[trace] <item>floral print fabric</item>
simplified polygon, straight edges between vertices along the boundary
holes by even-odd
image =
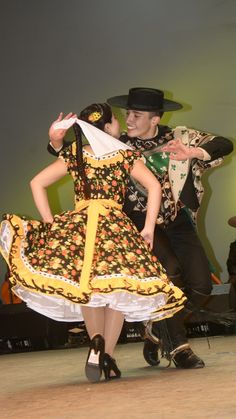
[[[95,293],[106,294],[123,291],[142,296],[154,296],[160,294],[165,295],[166,315],[170,315],[166,307],[171,308],[171,314],[179,310],[184,299],[182,292],[170,284],[165,272],[155,256],[150,253],[147,245],[136,228],[125,214],[121,210],[131,170],[136,160],[141,158],[139,151],[119,151],[102,158],[97,158],[83,150],[85,169],[91,191],[91,199],[88,203],[84,198],[81,178],[78,174],[76,158],[76,144],[74,143],[62,152],[60,156],[65,162],[74,181],[75,199],[75,210],[56,215],[52,224],[45,224],[39,221],[29,220],[12,215],[6,215],[1,227],[1,250],[9,264],[12,272],[11,279],[13,286],[19,285],[28,291],[62,298],[74,304],[87,304]],[[86,235],[88,228],[88,209],[92,200],[96,205],[97,222],[93,244],[85,249]],[[91,267],[86,277],[86,283],[81,284],[81,276],[86,268],[85,261],[88,256],[91,260]]]

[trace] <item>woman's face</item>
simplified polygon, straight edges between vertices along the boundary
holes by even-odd
[[[104,129],[105,132],[110,135],[118,139],[119,139],[120,135],[120,127],[119,122],[115,116],[116,115],[112,114],[112,119],[111,123],[106,123]]]

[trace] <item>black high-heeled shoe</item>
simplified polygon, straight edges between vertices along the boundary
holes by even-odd
[[[85,373],[87,377],[90,382],[97,382],[100,380],[103,368],[104,357],[105,343],[104,339],[100,334],[96,334],[92,339],[90,343],[90,347],[85,367]]]
[[[116,379],[121,377],[121,372],[118,368],[115,359],[112,358],[109,354],[105,353],[104,355],[103,362],[103,369],[105,377],[105,381],[106,380]],[[111,375],[111,373],[112,372],[116,375]]]

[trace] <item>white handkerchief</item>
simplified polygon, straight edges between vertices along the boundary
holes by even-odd
[[[132,148],[99,129],[86,122],[81,120],[77,118],[69,118],[71,119],[61,121],[54,124],[54,129],[69,129],[75,122],[80,126],[92,149],[96,157],[100,157],[102,156],[118,150],[123,150],[132,149]]]

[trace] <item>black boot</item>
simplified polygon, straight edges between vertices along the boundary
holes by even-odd
[[[185,315],[184,311],[181,311],[173,317],[164,321],[155,323],[149,322],[146,327],[146,339],[144,343],[143,354],[146,361],[149,365],[154,366],[158,365],[160,361],[158,357],[158,350],[160,350],[161,356],[165,358],[169,361],[173,361],[177,368],[190,369],[202,368],[205,366],[204,361],[197,356],[191,349],[186,337],[186,331],[184,325],[184,319]]]
[[[158,354],[158,350],[160,349],[159,345],[148,339],[145,339],[144,341],[143,354],[145,360],[148,364],[152,366],[156,366],[160,364],[160,362]]]
[[[146,325],[144,339],[143,356],[147,363],[152,366],[156,366],[160,364],[159,355],[158,357],[158,352],[160,349],[161,356],[167,358],[170,362],[170,357],[169,353],[172,348],[171,343],[168,332],[166,322],[165,320],[159,322],[155,322],[149,321]]]
[[[171,359],[174,363],[177,368],[186,369],[192,369],[203,368],[205,365],[202,359],[199,358],[191,349],[186,336],[186,330],[184,324],[185,314],[185,310],[181,310],[181,311],[171,318],[166,320],[169,333],[173,347],[170,353]]]
[[[158,354],[158,351],[160,348],[159,332],[157,327],[154,326],[157,326],[150,321],[143,325],[143,333],[142,335],[144,339],[143,355],[145,360],[149,365],[153,366],[157,366],[160,362]]]
[[[191,346],[187,343],[179,346],[171,352],[171,357],[174,363],[177,368],[186,369],[197,369],[205,367],[204,361],[195,354],[194,353],[190,347]]]

